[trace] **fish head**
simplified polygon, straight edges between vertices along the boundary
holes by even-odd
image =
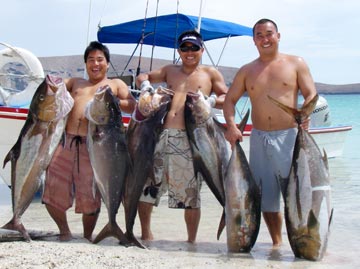
[[[198,124],[202,123],[206,121],[211,117],[211,113],[212,113],[210,105],[206,100],[206,98],[203,93],[200,90],[196,93],[192,92],[188,92],[186,97],[185,110],[185,117],[190,119],[191,118],[193,123],[197,123]]]
[[[58,109],[57,98],[56,94],[60,88],[64,85],[62,78],[55,76],[47,75],[43,82],[39,86],[36,91],[31,102],[29,110],[33,117],[45,122],[49,122],[54,120],[58,118],[58,113],[57,115]]]
[[[93,98],[87,105],[85,109],[85,116],[91,121],[98,125],[104,125],[109,123],[111,116],[110,109],[112,106],[113,101],[114,103],[114,97],[112,93],[112,91],[109,85],[106,85],[99,87],[96,91]]]
[[[137,110],[138,114],[140,113],[143,118],[148,118],[155,114],[158,111],[163,107],[168,105],[171,101],[175,93],[171,90],[163,87],[159,87],[154,91],[152,92],[148,91],[144,91],[140,94],[136,110]]]
[[[318,233],[313,233],[311,229],[307,229],[309,228],[304,226],[303,231],[298,231],[300,234],[296,239],[294,243],[295,252],[297,257],[304,258],[310,260],[318,260],[321,256],[321,242],[320,237]]]

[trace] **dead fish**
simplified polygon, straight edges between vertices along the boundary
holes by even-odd
[[[160,134],[162,130],[163,121],[169,109],[174,92],[171,90],[160,87],[153,92],[149,91],[145,91],[140,94],[138,103],[129,123],[127,134],[127,140],[129,152],[131,157],[132,169],[126,183],[124,199],[124,204],[126,219],[126,234],[129,240],[134,243],[139,247],[145,248],[135,237],[133,233],[133,228],[137,212],[137,205],[145,184],[148,177],[153,177],[153,157],[156,143],[158,142]]]
[[[123,244],[127,245],[129,242],[116,221],[116,216],[122,199],[124,182],[127,175],[130,164],[130,160],[126,142],[126,132],[122,120],[122,116],[119,104],[119,100],[113,93],[109,86],[105,85],[98,89],[93,98],[88,104],[85,111],[85,115],[89,119],[87,139],[87,147],[89,152],[90,160],[93,169],[96,185],[100,192],[102,199],[106,206],[108,214],[109,221],[92,242],[97,243],[107,237],[112,236],[116,237]]]
[[[43,82],[38,87],[32,99],[29,109],[28,115],[17,141],[4,159],[4,167],[8,161],[11,161],[11,176],[12,196],[13,218],[5,225],[1,228],[16,230],[22,233],[26,241],[32,240],[22,223],[21,217],[30,204],[45,177],[45,172],[54,152],[60,141],[64,133],[68,114],[72,108],[74,102],[65,85],[62,79],[58,77],[47,75]]]
[[[256,241],[259,231],[261,219],[261,191],[254,178],[253,177],[248,161],[239,141],[237,141],[233,150],[226,172],[224,181],[226,202],[225,209],[225,215],[227,235],[227,247],[229,252],[250,252]],[[240,124],[239,128],[243,133],[249,114],[249,110]]]
[[[195,175],[201,174],[210,189],[220,204],[225,207],[224,177],[230,156],[231,146],[224,136],[225,128],[221,123],[217,121],[212,111],[210,106],[206,101],[203,92],[199,91],[196,93],[188,92],[185,107],[185,124],[193,156]],[[225,221],[223,212],[219,226],[217,237],[219,239],[221,232],[224,227]]]
[[[285,105],[270,97],[273,102],[288,113],[294,116],[299,126],[295,144],[291,169],[289,177],[285,179],[279,178],[284,199],[285,205],[285,216],[288,238],[292,249],[296,257],[311,260],[321,260],[326,250],[332,220],[333,210],[331,203],[331,196],[330,177],[327,157],[325,151],[323,156],[313,137],[306,131],[300,127],[301,122],[311,114],[315,106],[319,96],[317,94],[310,102],[301,109],[292,108]]]

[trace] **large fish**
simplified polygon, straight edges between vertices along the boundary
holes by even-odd
[[[138,103],[130,121],[127,132],[127,141],[132,163],[132,170],[128,178],[125,189],[124,204],[126,219],[126,234],[129,240],[144,249],[144,247],[135,237],[133,233],[133,228],[137,212],[137,205],[146,181],[148,177],[153,177],[153,157],[156,143],[158,142],[160,133],[162,129],[163,121],[169,109],[174,92],[168,89],[160,87],[153,92],[149,91],[145,91],[140,94]]]
[[[110,87],[107,85],[98,89],[93,98],[88,104],[85,111],[85,115],[89,119],[87,141],[87,147],[89,152],[90,160],[93,170],[96,184],[107,209],[109,221],[92,242],[97,243],[107,237],[112,236],[117,237],[122,244],[128,244],[128,240],[116,222],[116,216],[122,199],[124,182],[127,175],[130,164],[129,154],[127,149],[125,128],[122,121],[122,116],[119,104],[119,99],[114,96]]]
[[[203,92],[199,91],[196,93],[188,92],[185,107],[185,119],[186,129],[193,156],[195,175],[201,174],[210,189],[220,204],[225,207],[224,176],[231,154],[231,148],[229,143],[224,137],[225,128],[221,123],[217,121],[210,106],[206,101]],[[224,213],[223,213],[218,231],[217,237],[218,239],[225,224]]]
[[[227,237],[227,247],[229,252],[250,252],[256,241],[259,232],[261,217],[261,191],[254,178],[250,169],[248,161],[239,141],[237,141],[233,149],[230,161],[226,171],[224,183],[225,185],[225,198],[226,196],[225,214]],[[240,124],[239,128],[243,133],[249,114],[249,110]]]
[[[72,108],[74,102],[71,96],[68,92],[62,78],[48,75],[38,87],[32,99],[29,109],[28,115],[17,141],[4,159],[4,167],[8,161],[11,161],[11,176],[12,196],[13,218],[3,228],[8,229],[17,230],[23,234],[25,240],[30,241],[31,239],[28,233],[22,223],[21,217],[30,204],[45,177],[45,172],[55,150],[63,136],[68,114]]]
[[[331,195],[330,178],[327,157],[325,151],[323,156],[313,137],[306,131],[299,127],[301,122],[311,114],[317,102],[318,96],[317,94],[310,102],[301,109],[292,108],[282,104],[269,96],[270,99],[282,109],[294,116],[299,126],[295,144],[291,169],[289,178],[284,179],[280,179],[281,187],[285,203],[285,217],[288,236],[291,247],[296,257],[303,258],[310,260],[321,260],[326,250],[333,210],[331,203]]]

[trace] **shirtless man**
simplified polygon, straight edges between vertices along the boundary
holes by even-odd
[[[199,64],[204,50],[203,45],[203,41],[201,35],[195,31],[188,31],[181,34],[178,39],[178,52],[182,61],[182,65],[167,65],[157,70],[142,74],[137,77],[137,83],[143,89],[151,88],[150,82],[155,83],[165,82],[168,88],[173,90],[175,94],[172,101],[170,110],[167,115],[163,128],[160,140],[156,147],[154,156],[155,160],[154,170],[157,183],[161,181],[161,185],[158,197],[150,197],[152,192],[145,192],[140,199],[138,208],[143,240],[152,240],[153,236],[150,226],[152,208],[154,204],[157,205],[161,194],[168,190],[170,208],[181,208],[185,209],[184,215],[188,234],[188,242],[195,243],[200,217],[200,194],[201,180],[196,177],[194,173],[192,157],[190,147],[185,129],[184,109],[187,92],[196,92],[200,89],[205,95],[210,96],[213,92],[217,95],[207,99],[212,107],[221,108],[227,91],[224,79],[220,72],[215,67],[204,66]],[[157,163],[164,164],[157,167]],[[145,186],[144,191],[145,189],[150,186]]]
[[[85,238],[91,241],[93,232],[99,215],[101,205],[99,192],[97,191],[94,197],[94,189],[93,173],[86,145],[86,140],[88,125],[88,121],[85,117],[84,113],[86,105],[93,97],[97,89],[104,85],[109,85],[114,93],[120,100],[120,106],[121,110],[127,113],[131,113],[135,107],[136,101],[130,93],[126,84],[121,79],[108,79],[107,75],[110,59],[109,51],[107,47],[98,42],[94,41],[89,44],[84,53],[84,59],[89,79],[77,78],[64,79],[67,88],[74,100],[74,105],[72,110],[69,115],[66,127],[66,146],[59,145],[47,170],[43,200],[50,215],[54,220],[59,228],[61,241],[69,241],[72,237],[67,221],[66,212],[72,205],[74,198],[76,203],[75,208],[75,212],[84,214],[82,218]],[[111,151],[109,155],[111,158]]]
[[[227,126],[226,138],[233,145],[237,140],[242,141],[242,135],[234,122],[235,104],[246,91],[250,99],[252,107],[251,116],[253,127],[250,139],[250,167],[258,184],[262,184],[262,212],[274,245],[279,246],[282,242],[281,230],[282,226],[282,215],[280,211],[280,190],[276,176],[287,177],[290,170],[293,151],[297,130],[295,120],[269,100],[268,95],[291,107],[297,107],[299,89],[304,98],[304,104],[308,103],[316,94],[315,86],[307,65],[301,57],[284,54],[278,51],[280,36],[276,23],[268,19],[261,19],[253,26],[253,39],[260,55],[253,61],[241,67],[237,73],[226,97],[223,108]],[[309,124],[308,120],[302,124],[302,128],[307,129]]]

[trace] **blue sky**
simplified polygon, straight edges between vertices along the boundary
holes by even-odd
[[[308,64],[316,82],[332,84],[341,84],[360,83],[360,35],[358,31],[360,24],[360,1],[356,0],[339,1],[335,0],[280,0],[276,1],[256,0],[249,1],[233,0],[202,0],[202,16],[239,23],[251,27],[258,19],[266,17],[274,20],[278,25],[281,35],[280,48],[282,52],[302,56]],[[95,40],[99,23],[103,26],[121,23],[126,21],[144,18],[148,1],[149,5],[147,13],[148,17],[156,15],[157,0],[39,0],[7,0],[0,18],[0,42],[27,49],[39,57],[83,54],[88,41]],[[236,37],[229,41],[220,61],[220,65],[238,67],[256,58],[258,54],[251,37]],[[179,13],[199,16],[201,0],[179,0]],[[178,0],[159,0],[158,15],[176,13]],[[108,44],[111,53],[130,55],[134,51],[135,45],[128,45]],[[216,62],[220,54],[225,40],[210,41],[207,45],[212,57]],[[172,59],[173,51],[166,49],[155,49],[155,57],[159,58]],[[143,51],[143,56],[150,56],[151,49],[147,46]],[[209,60],[205,55],[203,63],[210,64]]]

